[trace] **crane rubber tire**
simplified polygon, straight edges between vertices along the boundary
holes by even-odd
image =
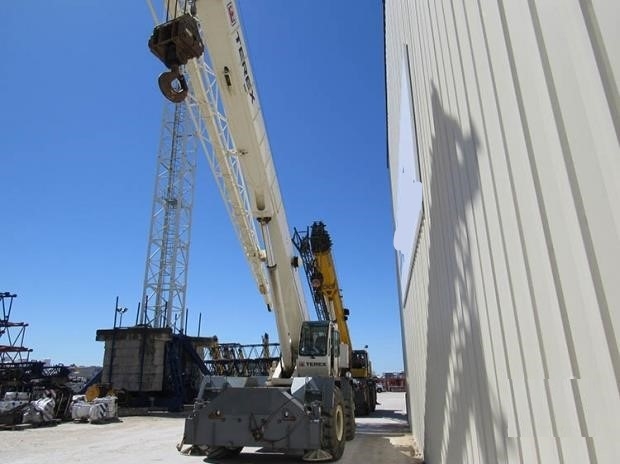
[[[376,410],[377,398],[377,393],[375,387],[374,389],[372,385],[369,385],[370,394],[368,395],[370,396],[369,401],[370,409],[370,413],[374,412]]]
[[[357,406],[355,411],[355,415],[358,417],[368,416],[370,412],[369,407],[369,398],[364,398],[364,400],[359,404]]]
[[[354,410],[355,408],[353,396],[344,402],[344,408],[346,428],[346,440],[349,441],[355,438],[356,427]]]
[[[333,461],[339,460],[344,451],[346,439],[346,423],[343,398],[342,393],[339,387],[334,387],[334,403],[331,410],[323,410],[322,416],[321,439],[321,448],[331,454]]]

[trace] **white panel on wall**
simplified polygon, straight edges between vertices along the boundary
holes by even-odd
[[[415,127],[413,116],[412,100],[407,51],[407,47],[404,47],[400,94],[399,136],[397,149],[393,155],[396,159],[397,166],[393,182],[398,186],[393,198],[395,223],[394,246],[397,252],[397,266],[399,274],[401,294],[401,301],[404,301],[411,275],[414,253],[418,238],[422,215],[422,186],[419,172],[417,142],[414,135]]]

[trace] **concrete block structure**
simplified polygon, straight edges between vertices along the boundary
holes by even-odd
[[[183,404],[192,402],[196,396],[202,373],[207,372],[204,363],[205,352],[215,341],[215,337],[190,337],[180,334],[174,334],[171,328],[155,328],[143,326],[125,328],[101,329],[97,331],[96,340],[105,342],[101,382],[110,386],[118,392],[122,392],[120,402],[122,406],[165,406],[172,410],[181,408]]]
[[[161,391],[164,385],[165,359],[166,344],[172,339],[171,329],[165,328],[159,329],[145,328],[130,328],[124,329],[99,330],[97,334],[97,340],[105,342],[102,381],[114,385],[115,388],[138,392]]]

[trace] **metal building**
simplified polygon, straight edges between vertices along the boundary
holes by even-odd
[[[620,143],[620,3],[616,0],[385,0],[386,73],[389,164],[392,189],[411,426],[428,463],[613,463],[620,457],[620,347]]]

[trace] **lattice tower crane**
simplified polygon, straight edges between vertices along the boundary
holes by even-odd
[[[157,160],[156,178],[153,199],[141,309],[140,323],[156,328],[167,327],[178,333],[184,331],[186,323],[186,295],[195,182],[197,140],[191,122],[187,120],[187,109],[184,104],[165,103],[162,120],[162,127]]]

